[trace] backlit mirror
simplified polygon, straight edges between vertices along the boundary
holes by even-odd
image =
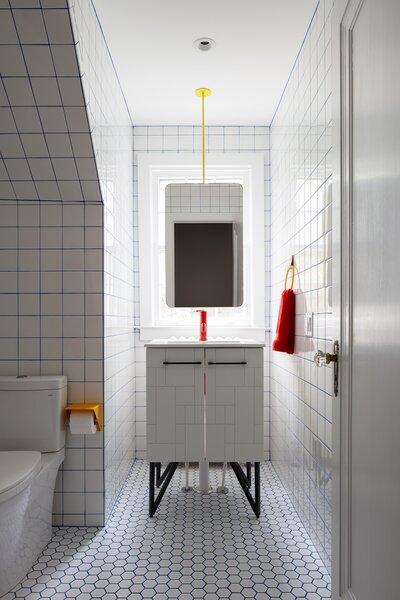
[[[165,242],[166,276],[166,302],[169,307],[234,307],[243,305],[243,189],[240,183],[175,183],[165,186]]]

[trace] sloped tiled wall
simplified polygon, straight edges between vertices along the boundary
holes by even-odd
[[[100,202],[101,198],[89,127],[67,3],[61,0],[29,2],[9,1],[0,3],[0,104],[0,154],[0,200],[72,202]]]
[[[296,336],[294,357],[271,351],[271,454],[272,460],[304,523],[326,564],[330,565],[331,547],[331,470],[332,436],[332,369],[328,367],[318,369],[312,360],[317,348],[330,352],[332,342],[330,330],[332,307],[331,269],[332,251],[331,179],[332,175],[331,148],[331,22],[332,0],[320,0],[318,7],[271,126],[271,179],[272,183],[271,270],[271,326],[275,329],[280,297],[286,270],[293,254],[296,268],[295,288],[296,292]],[[305,313],[314,313],[313,336],[307,338],[305,334]]]

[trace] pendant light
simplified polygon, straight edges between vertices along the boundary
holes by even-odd
[[[209,97],[211,94],[211,90],[207,88],[199,88],[195,90],[196,96],[201,97],[202,101],[202,183],[205,184],[205,178],[206,180],[205,173],[205,102],[204,104],[205,97]]]

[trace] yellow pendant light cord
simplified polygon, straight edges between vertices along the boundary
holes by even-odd
[[[202,92],[202,170],[203,184],[205,184],[205,113],[204,92]]]
[[[199,88],[195,90],[196,96],[201,97],[202,101],[202,181],[204,185],[205,183],[205,126],[205,105],[204,98],[211,95],[211,90],[207,88]]]

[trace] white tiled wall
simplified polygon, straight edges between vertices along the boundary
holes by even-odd
[[[102,210],[101,204],[39,203],[0,203],[0,349],[0,373],[12,375],[36,375],[63,374],[68,377],[68,403],[100,401],[103,395],[102,326]],[[71,436],[67,429],[66,458],[57,481],[54,508],[54,523],[59,524],[97,524],[103,520],[103,433],[97,433],[92,436]]]
[[[101,525],[104,521],[104,502],[108,513],[134,456],[134,390],[132,230],[132,132],[130,119],[91,4],[85,0],[74,4],[73,11],[75,33],[79,43],[75,44],[67,1],[22,2],[0,2],[0,250],[0,374],[66,374],[69,382],[68,402],[105,401],[105,427],[103,432],[90,436],[67,435],[66,458],[57,480],[54,507],[54,523],[66,525]],[[76,53],[79,47],[79,67]]]
[[[102,195],[104,211],[104,308],[104,427],[105,513],[107,518],[130,468],[135,455],[134,394],[135,379],[133,317],[133,196],[132,123],[92,2],[88,0],[81,0],[71,5],[71,17],[77,45],[77,53],[80,66]]]
[[[280,297],[286,270],[293,254],[296,268],[296,336],[294,357],[271,351],[271,456],[280,476],[321,555],[329,566],[331,551],[331,523],[332,371],[330,367],[317,369],[312,360],[317,348],[330,349],[330,319],[332,310],[331,277],[332,248],[331,237],[331,75],[331,20],[332,0],[321,0],[271,126],[272,223],[271,228],[271,327],[275,329]],[[305,337],[305,312],[314,313],[313,337]]]
[[[146,458],[146,376],[145,349],[139,335],[140,321],[139,292],[139,267],[138,244],[139,235],[138,222],[138,197],[137,184],[138,180],[137,161],[137,152],[192,153],[197,151],[201,162],[201,126],[139,126],[134,128],[134,249],[136,356],[136,457],[141,458]],[[269,315],[270,225],[270,181],[269,158],[269,127],[214,126],[206,127],[206,148],[208,152],[247,152],[261,152],[265,158],[265,208],[264,212],[265,224],[266,291],[266,315]],[[264,359],[265,374],[264,383],[264,420],[265,442],[265,457],[269,459],[269,351],[266,347]],[[266,327],[269,327],[269,318],[266,316]]]
[[[0,72],[0,111],[1,115],[0,142],[0,292],[0,373],[5,374],[65,374],[68,378],[68,402],[103,401],[103,279],[102,275],[103,233],[103,208],[67,3],[61,0],[57,2],[27,3],[14,2],[0,3]],[[66,458],[57,480],[54,507],[54,523],[67,525],[95,525],[103,522],[103,433],[87,436],[70,436],[67,430]]]

